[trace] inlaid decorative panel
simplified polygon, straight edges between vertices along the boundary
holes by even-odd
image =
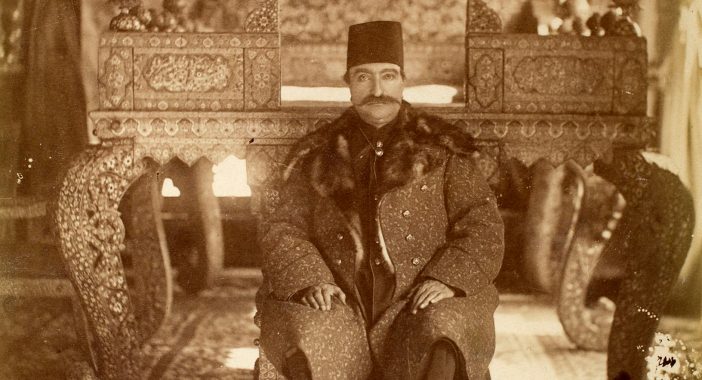
[[[245,80],[247,84],[245,92],[246,102],[245,107],[246,111],[278,109],[280,105],[280,53],[278,49],[247,49],[245,59]]]
[[[613,112],[617,114],[645,114],[647,105],[646,97],[647,95],[647,84],[646,80],[647,70],[647,55],[643,52],[636,54],[627,54],[627,52],[617,52],[615,56],[615,79],[613,108]]]
[[[466,41],[466,56],[468,60],[466,74],[467,103],[470,110],[484,112],[499,112],[521,114],[560,114],[645,115],[646,101],[646,51],[644,39],[633,37],[607,37],[543,36],[520,34],[468,34]]]
[[[128,110],[133,108],[133,53],[131,48],[104,48],[100,47],[98,55],[99,65],[98,75],[100,106],[101,109],[110,110]]]
[[[526,49],[518,49],[505,51],[505,88],[504,111],[520,113],[607,113],[611,113],[613,83],[613,51],[566,52],[549,50],[541,51]]]
[[[469,111],[480,112],[499,112],[502,110],[503,94],[503,53],[500,49],[473,49],[468,52],[467,59],[466,72],[467,74],[466,87]]]
[[[100,108],[105,110],[166,111],[231,111],[276,109],[279,105],[280,79],[280,64],[279,41],[277,34],[262,33],[107,33],[100,39],[99,74]]]

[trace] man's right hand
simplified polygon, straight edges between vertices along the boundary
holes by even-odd
[[[346,304],[346,295],[337,285],[325,283],[320,285],[312,286],[302,291],[302,294],[300,298],[300,303],[318,310],[326,311],[331,309],[332,301],[332,297],[336,296],[342,303]]]

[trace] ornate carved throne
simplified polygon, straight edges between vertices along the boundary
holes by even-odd
[[[640,153],[653,135],[650,121],[645,115],[645,40],[631,36],[585,37],[532,35],[504,33],[500,16],[481,0],[468,0],[465,37],[465,104],[428,108],[475,138],[483,148],[478,164],[492,182],[500,179],[510,158],[528,166],[539,160],[555,167],[567,162],[576,168],[595,163],[596,172],[615,184],[628,205],[610,241],[594,248],[586,226],[577,224],[571,247],[554,271],[553,292],[557,295],[559,314],[567,334],[583,348],[603,348],[608,338],[609,379],[625,371],[632,379],[643,373],[645,354],[664,304],[685,254],[692,220],[690,196],[674,176],[645,160]],[[80,155],[69,171],[60,194],[58,217],[62,254],[96,340],[96,367],[100,378],[139,378],[141,369],[140,345],[159,324],[142,322],[124,274],[120,251],[134,249],[133,255],[156,268],[152,289],[165,289],[164,259],[154,245],[124,246],[124,226],[117,208],[124,192],[150,169],[176,157],[189,165],[204,157],[215,163],[230,154],[246,159],[254,213],[261,214],[276,197],[274,189],[283,159],[293,141],[331,121],[341,113],[341,107],[281,107],[281,43],[277,2],[269,0],[248,8],[246,21],[227,33],[191,33],[115,32],[102,36],[99,55],[100,110],[90,114],[103,144]],[[596,262],[609,251],[620,251],[627,264],[610,334],[607,316],[585,306],[586,292]],[[260,360],[261,379],[279,376],[266,360]],[[151,292],[160,305],[168,305],[167,292]]]

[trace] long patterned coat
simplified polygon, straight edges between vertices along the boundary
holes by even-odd
[[[349,207],[350,192],[357,191],[345,136],[355,115],[351,108],[333,123],[302,139],[293,149],[285,169],[279,204],[264,220],[260,237],[264,261],[264,284],[256,297],[261,319],[261,344],[270,361],[282,370],[285,356],[297,348],[306,354],[314,379],[366,379],[374,362],[387,379],[416,379],[432,343],[445,337],[455,342],[466,361],[458,365],[471,380],[484,378],[494,351],[494,311],[499,300],[493,282],[500,268],[503,254],[503,226],[494,196],[470,157],[471,140],[440,119],[416,112],[405,102],[400,112],[400,135],[386,148],[384,160],[379,166],[381,197],[377,207],[381,242],[395,269],[395,290],[392,304],[373,325],[366,322],[354,283],[355,273],[363,248],[358,212]],[[408,311],[408,294],[413,286],[425,278],[434,278],[460,291],[460,296],[443,300],[413,314]],[[319,311],[289,300],[298,291],[321,283],[335,283],[347,294],[347,305],[335,304],[331,311]]]

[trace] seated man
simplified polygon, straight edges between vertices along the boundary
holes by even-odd
[[[284,170],[278,203],[262,224],[261,245],[264,256],[264,284],[256,298],[261,315],[261,344],[271,363],[292,379],[487,379],[488,365],[494,353],[495,336],[493,315],[499,299],[493,281],[499,271],[503,254],[503,227],[494,195],[470,159],[475,150],[472,140],[441,119],[418,112],[402,99],[404,80],[401,24],[381,20],[349,27],[346,82],[350,85],[352,106],[332,123],[303,138],[291,152]]]

